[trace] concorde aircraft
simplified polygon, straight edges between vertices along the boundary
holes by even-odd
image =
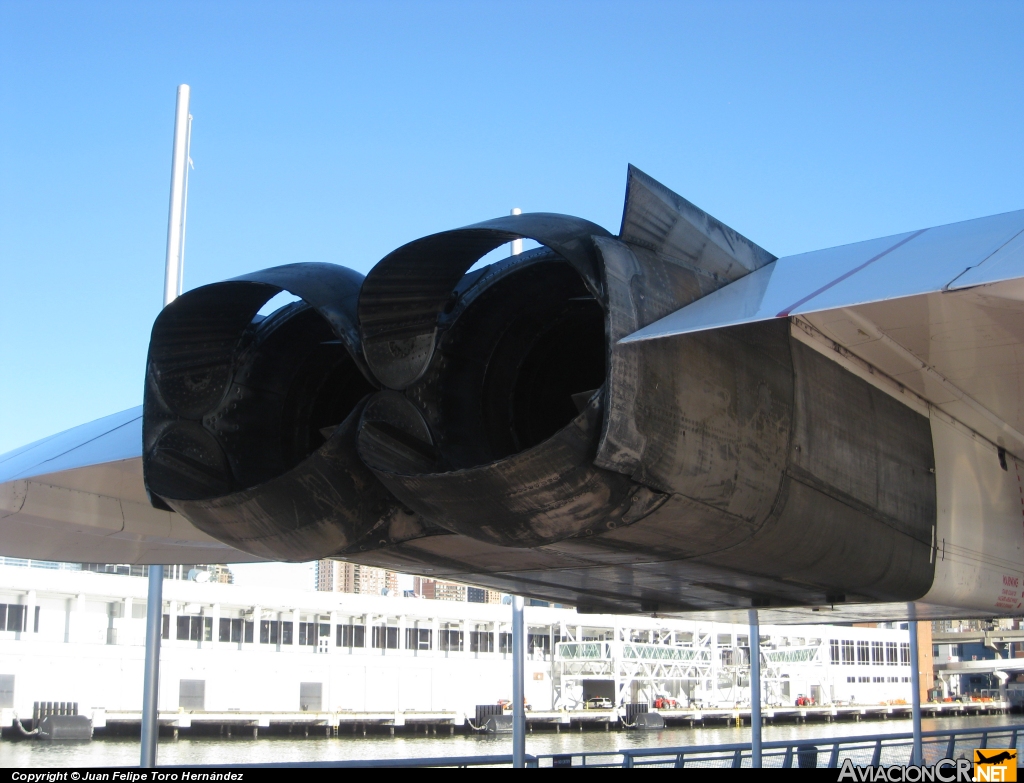
[[[152,329],[143,404],[0,456],[0,554],[37,559],[129,563],[226,562],[336,558],[603,611],[708,615],[737,620],[758,606],[765,622],[1019,615],[1024,608],[1024,210],[779,259],[631,166],[619,235],[580,218],[554,214],[518,214],[418,239],[390,253],[364,277],[344,267],[314,262],[277,267],[188,291],[160,313]],[[541,247],[475,270],[477,259],[518,237],[536,240]],[[259,310],[282,290],[299,299],[265,316]]]

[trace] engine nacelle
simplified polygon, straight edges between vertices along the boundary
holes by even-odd
[[[158,317],[151,342],[144,422],[146,479],[150,491],[212,535],[249,552],[279,558],[359,557],[373,547],[376,564],[400,543],[444,534],[480,544],[459,566],[483,574],[529,568],[540,557],[571,562],[572,576],[541,575],[528,584],[537,597],[591,594],[585,571],[626,565],[667,563],[659,602],[700,609],[702,590],[745,605],[914,600],[927,591],[932,582],[931,539],[936,513],[933,448],[928,420],[793,337],[788,319],[654,341],[619,344],[621,338],[773,260],[771,255],[632,168],[626,209],[618,238],[582,219],[550,214],[511,216],[416,240],[386,256],[365,278],[330,264],[282,267],[188,292]],[[471,273],[480,257],[515,238],[534,238],[542,247]],[[303,299],[261,320],[257,311],[280,289]],[[419,560],[454,567],[451,552]],[[643,591],[621,590],[643,605]]]
[[[260,557],[301,561],[367,549],[420,530],[412,512],[404,511],[355,454],[356,429],[367,398],[377,388],[363,362],[355,326],[355,304],[362,275],[330,264],[298,264],[272,269],[190,291],[163,310],[154,325],[149,354],[143,424],[145,479],[150,492],[213,537]],[[257,311],[283,289],[303,298],[263,318]]]
[[[359,440],[361,457],[404,504],[448,530],[502,546],[535,546],[606,531],[637,520],[667,499],[624,474],[594,464],[607,410],[604,389],[608,353],[606,301],[599,254],[593,238],[606,232],[588,222],[554,214],[505,218],[412,242],[383,259],[370,273],[360,298],[359,313],[368,360],[377,376],[402,393],[386,392],[388,404],[367,406]],[[494,265],[479,274],[465,274],[480,256],[518,234],[533,238],[547,247]],[[410,318],[409,311],[388,304],[413,298],[412,313],[433,312],[431,317]],[[432,274],[410,297],[409,276],[425,276],[426,269]],[[429,348],[405,355],[403,345],[425,345]],[[418,419],[417,427],[400,424]]]

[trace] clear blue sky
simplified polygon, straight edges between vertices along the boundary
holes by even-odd
[[[923,3],[751,2],[303,2],[3,2],[0,11],[0,452],[140,402],[149,328],[160,307],[175,87],[181,81],[193,85],[194,138],[185,288],[263,267],[299,261],[331,261],[365,271],[389,250],[417,236],[505,214],[510,207],[577,214],[617,231],[627,162],[632,162],[776,254],[786,254],[1024,207],[1024,2]]]

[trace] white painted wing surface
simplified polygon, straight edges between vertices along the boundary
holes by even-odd
[[[142,471],[141,407],[136,407],[83,425],[0,455],[0,556],[71,562],[154,564],[251,562],[257,559],[214,540],[177,514],[152,508],[145,492]]]
[[[624,338],[622,342],[652,339],[759,321],[1004,281],[1024,277],[1024,210],[1023,210],[776,259],[750,274]]]

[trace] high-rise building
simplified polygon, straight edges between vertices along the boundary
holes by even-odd
[[[210,574],[210,581],[223,584],[233,584],[233,574],[228,566],[223,564],[214,564],[206,567]]]
[[[467,587],[463,585],[447,582],[437,581],[434,586],[435,600],[462,602],[467,601]]]
[[[412,594],[416,597],[434,600],[455,601],[464,601],[476,603],[501,604],[502,596],[500,592],[484,588],[464,585],[421,577],[414,577]]]
[[[436,580],[423,577],[413,576],[413,596],[418,598],[435,599],[435,590]]]
[[[468,602],[475,603],[500,604],[502,594],[498,591],[491,590],[486,588],[467,586],[466,590],[467,594],[466,599]]]
[[[330,560],[319,560],[316,567],[317,591],[350,593],[369,595],[398,595],[398,577],[397,573],[383,569],[352,563]]]
[[[333,591],[334,579],[334,571],[335,561],[329,560],[320,560],[316,562],[315,573],[316,591],[329,592]]]

